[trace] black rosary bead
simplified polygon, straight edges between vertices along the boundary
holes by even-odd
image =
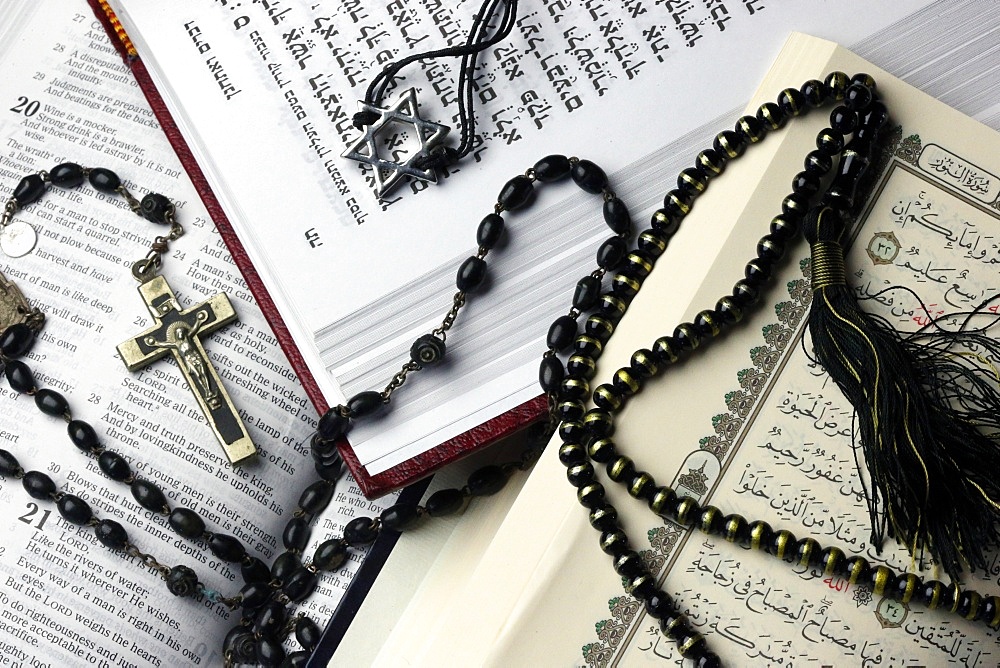
[[[220,534],[216,533],[211,535],[208,539],[207,543],[210,550],[215,556],[224,561],[232,563],[241,561],[246,555],[245,549],[242,543],[235,537],[224,534]]]
[[[828,173],[833,168],[833,162],[831,157],[821,152],[817,149],[808,153],[804,161],[804,168],[807,172],[820,177]]]
[[[608,179],[604,171],[596,164],[588,160],[580,160],[571,166],[571,175],[574,181],[580,188],[589,193],[598,194],[605,190],[608,184]]]
[[[632,478],[627,487],[628,493],[634,498],[642,500],[651,501],[659,489],[654,478],[648,472],[642,471],[638,471]]]
[[[424,506],[429,516],[434,517],[441,517],[453,514],[459,511],[465,503],[465,497],[460,489],[451,488],[437,491],[429,497],[424,504]]]
[[[693,668],[721,668],[722,666],[721,658],[716,653],[706,650],[698,658],[693,661]]]
[[[758,289],[744,280],[740,280],[734,285],[732,297],[737,304],[744,309],[755,304],[760,299],[760,293]]]
[[[648,505],[651,511],[658,516],[664,519],[672,519],[677,499],[676,494],[672,488],[665,486],[660,486],[651,494],[648,500]]]
[[[851,82],[845,73],[838,71],[833,71],[825,78],[824,83],[827,87],[829,92],[829,99],[836,101],[840,101],[844,99],[846,91]]]
[[[259,637],[256,642],[256,659],[255,663],[258,663],[266,668],[278,668],[286,657],[286,653],[282,645],[277,641],[267,637]]]
[[[731,296],[726,296],[719,299],[715,307],[715,314],[721,323],[730,325],[740,322],[744,315],[744,311]]]
[[[858,556],[853,556],[848,558],[845,564],[845,570],[847,578],[851,584],[856,584],[866,582],[871,571],[871,567],[865,558]]]
[[[626,254],[623,270],[625,274],[639,280],[645,279],[651,272],[653,268],[653,261],[649,258],[641,251],[633,251]]]
[[[745,115],[738,119],[735,126],[736,131],[744,142],[752,143],[756,143],[762,140],[766,135],[768,128],[762,121],[755,116],[751,115]]]
[[[823,568],[823,574],[827,576],[842,576],[846,574],[846,556],[844,552],[838,548],[834,547],[828,547],[822,550],[819,559],[819,563]]]
[[[638,392],[641,386],[639,381],[628,368],[621,368],[616,371],[612,379],[612,385],[617,392],[624,397],[631,396]]]
[[[711,535],[716,535],[721,534],[725,525],[725,520],[721,511],[715,506],[708,505],[702,508],[697,524],[699,529],[704,533]]]
[[[698,632],[693,630],[689,630],[685,633],[680,633],[676,639],[678,652],[682,657],[696,660],[706,651],[706,642],[704,636]]]
[[[888,595],[895,590],[895,583],[896,577],[892,570],[882,564],[870,570],[868,577],[868,583],[871,587],[874,596],[877,597]]]
[[[641,287],[641,282],[624,273],[618,273],[612,279],[612,291],[621,298],[629,300],[636,295]]]
[[[722,330],[722,323],[716,318],[714,310],[703,310],[696,315],[693,323],[700,336],[705,339],[713,338],[719,335]]]
[[[335,483],[341,476],[343,468],[343,462],[340,456],[329,459],[325,458],[320,461],[315,462],[315,469],[321,479],[328,482]]]
[[[251,612],[259,608],[270,600],[274,590],[268,582],[258,582],[247,583],[240,591],[241,603],[242,609],[246,612]]]
[[[315,622],[309,618],[303,616],[296,621],[295,628],[295,636],[300,645],[307,651],[311,651],[318,645],[321,638],[321,631]]]
[[[69,414],[69,406],[67,401],[62,394],[49,388],[43,388],[36,391],[34,399],[37,408],[42,412],[53,417],[62,417]]]
[[[783,127],[787,120],[787,114],[779,105],[773,102],[766,102],[759,107],[756,113],[756,117],[764,126],[770,130],[777,130]]]
[[[491,213],[484,217],[478,226],[476,238],[478,244],[481,248],[490,249],[494,248],[502,237],[505,229],[505,224],[504,220],[499,214]]]
[[[662,619],[675,611],[673,603],[668,594],[661,590],[656,590],[646,599],[644,604],[647,613],[658,620]]]
[[[670,220],[679,223],[690,212],[693,202],[694,196],[680,189],[672,189],[666,194],[663,201],[663,211]]]
[[[170,224],[175,210],[174,204],[165,196],[157,193],[149,193],[142,198],[138,212],[140,216],[153,223],[160,224]]]
[[[618,296],[613,293],[605,293],[600,296],[598,307],[598,311],[612,322],[617,323],[626,312],[628,304]]]
[[[193,597],[199,593],[199,583],[197,575],[193,569],[183,565],[177,565],[170,569],[165,578],[166,585],[169,592],[175,596],[182,597]]]
[[[755,287],[762,287],[772,276],[774,261],[763,257],[759,257],[749,261],[745,267],[745,279],[747,283]]]
[[[278,601],[273,601],[261,607],[257,612],[254,619],[253,632],[259,636],[272,636],[278,632],[284,625],[286,620],[287,610],[285,604]]]
[[[410,354],[411,360],[422,367],[431,366],[437,364],[443,360],[445,355],[446,349],[445,341],[434,334],[425,334],[416,339],[410,350]]]
[[[21,179],[13,192],[12,197],[16,200],[19,207],[23,207],[31,204],[39,200],[45,194],[45,184],[43,178],[37,174],[31,174]]]
[[[756,551],[764,550],[771,544],[774,534],[773,530],[768,523],[761,520],[757,520],[749,524],[749,546]]]
[[[420,521],[421,515],[419,507],[413,504],[399,503],[385,509],[380,515],[380,519],[383,527],[389,530],[398,532],[413,528]]]
[[[804,217],[808,210],[809,202],[807,197],[797,193],[791,193],[783,199],[781,207],[783,214],[788,218],[794,220],[800,220]]]
[[[708,185],[708,179],[698,168],[686,168],[679,173],[677,180],[677,188],[688,196],[693,198],[705,191]]]
[[[549,348],[556,351],[563,351],[571,345],[577,333],[577,322],[572,316],[564,315],[555,319],[551,325],[548,332],[546,342]]]
[[[623,402],[623,397],[621,392],[611,384],[602,384],[595,389],[593,399],[595,405],[606,410],[615,411],[621,407]]]
[[[579,488],[593,482],[595,478],[595,472],[593,466],[588,462],[569,466],[566,473],[567,479],[572,486]]]
[[[560,462],[567,466],[573,466],[587,462],[587,456],[586,449],[581,445],[577,443],[565,443],[558,449],[558,455]]]
[[[574,293],[572,303],[573,307],[581,311],[585,311],[594,307],[597,303],[600,296],[601,286],[601,281],[597,276],[589,275],[579,280]]]
[[[231,655],[234,661],[247,663],[256,662],[256,640],[252,632],[244,626],[234,626],[227,634],[223,643],[223,650],[227,655]]]
[[[17,323],[9,327],[0,334],[0,354],[7,359],[16,359],[25,355],[31,348],[34,342],[35,336],[34,332],[26,323]]]
[[[567,400],[558,402],[556,410],[558,416],[560,420],[564,420],[577,421],[581,420],[585,410],[583,403],[577,400]]]
[[[85,452],[90,452],[99,447],[98,437],[96,432],[92,426],[88,423],[80,420],[71,420],[68,424],[67,430],[71,441],[77,448]]]
[[[977,592],[966,589],[959,594],[955,609],[955,613],[967,620],[974,620],[979,616],[980,608],[982,601],[982,596]]]
[[[896,579],[894,591],[889,593],[892,598],[901,602],[907,604],[919,593],[923,585],[922,581],[917,575],[910,573],[902,574]]]
[[[859,118],[857,112],[853,111],[842,105],[835,108],[830,115],[830,122],[832,129],[845,134],[851,133],[855,131],[859,124]]]
[[[353,520],[347,524],[344,530],[343,537],[344,541],[351,547],[360,548],[373,542],[377,538],[379,531],[379,526],[377,522],[371,518],[365,517],[360,517]]]
[[[570,356],[567,362],[567,372],[571,375],[583,378],[590,381],[596,373],[596,364],[592,358],[584,355],[575,354]]]
[[[772,235],[769,234],[762,237],[758,242],[756,249],[759,258],[770,262],[774,262],[780,259],[784,255],[785,249],[784,242]]]
[[[680,349],[686,351],[691,351],[699,347],[703,337],[693,323],[688,322],[678,325],[673,332],[672,337]]]
[[[503,210],[515,210],[524,207],[532,201],[534,194],[534,185],[531,179],[523,175],[518,175],[507,182],[503,187],[497,199],[498,203]]]
[[[22,394],[32,392],[36,387],[33,375],[28,366],[19,360],[7,360],[4,365],[4,372],[9,384],[13,390]]]
[[[726,163],[724,156],[713,148],[704,150],[699,153],[696,158],[695,167],[707,178],[711,178],[719,175],[724,171]]]
[[[299,553],[303,552],[307,544],[311,534],[310,522],[311,518],[306,516],[300,516],[298,517],[293,517],[286,525],[282,534],[283,544],[286,550]]]
[[[23,471],[15,456],[10,452],[0,448],[0,475],[7,477],[15,477],[22,474]]]
[[[651,350],[645,349],[639,349],[633,353],[630,359],[630,368],[634,376],[641,379],[647,379],[653,377],[658,371],[659,367],[656,358]]]
[[[49,179],[52,185],[64,188],[75,188],[81,185],[85,179],[84,170],[79,164],[68,162],[57,164],[49,172]]]
[[[613,529],[618,526],[618,515],[616,510],[613,506],[605,505],[600,507],[592,509],[588,515],[591,526],[600,531],[608,531]]]
[[[320,419],[318,424],[317,431],[322,440],[331,442],[339,439],[345,434],[351,421],[340,412],[341,406],[329,408]]]
[[[128,479],[132,476],[131,468],[128,462],[119,454],[113,451],[105,450],[98,456],[98,465],[102,472],[110,478],[117,481],[124,481]]]
[[[676,362],[679,358],[681,351],[681,347],[675,338],[671,336],[665,336],[657,339],[654,343],[652,349],[653,354],[663,363],[670,364]]]
[[[156,485],[148,480],[138,479],[132,483],[131,488],[132,494],[137,503],[146,509],[156,512],[166,512],[168,508],[166,497],[161,489]]]
[[[734,159],[740,157],[744,153],[747,146],[747,139],[735,131],[729,130],[725,130],[717,135],[713,142],[713,149],[730,159]]]
[[[313,565],[317,568],[327,571],[333,571],[339,569],[347,559],[347,547],[343,540],[333,539],[324,542],[318,546],[313,558]]]
[[[608,271],[613,271],[621,266],[628,251],[628,246],[626,240],[619,236],[608,238],[597,250],[596,259],[598,266]]]
[[[352,417],[364,417],[373,413],[381,407],[384,403],[381,393],[374,391],[363,391],[353,396],[347,403],[347,407],[349,412]]]
[[[842,133],[832,129],[827,129],[819,133],[816,140],[817,150],[827,155],[834,156],[838,155],[844,149],[844,138]]]
[[[744,546],[748,546],[751,539],[749,523],[744,517],[738,514],[729,514],[724,519],[724,524],[721,533],[722,537],[728,542]]]
[[[818,192],[820,187],[820,179],[816,174],[808,171],[801,171],[793,178],[792,185],[792,192],[810,197]]]
[[[41,500],[47,500],[51,499],[57,488],[55,484],[47,474],[37,471],[28,471],[23,475],[22,484],[26,492],[33,498]]]
[[[279,668],[305,668],[311,655],[312,654],[308,651],[301,650],[290,654],[287,654],[279,666]]]
[[[642,559],[635,551],[629,551],[614,558],[613,567],[616,573],[622,577],[631,579],[642,573],[645,569]]]
[[[648,572],[642,572],[630,579],[624,588],[641,603],[643,603],[657,592],[655,582],[652,577]]]
[[[688,622],[686,616],[682,613],[674,611],[666,614],[660,620],[659,628],[664,635],[669,638],[675,640],[683,633],[689,632]]]
[[[546,183],[554,182],[569,176],[572,168],[572,164],[566,156],[558,154],[554,154],[545,157],[536,162],[532,169],[534,176],[539,182]]]
[[[574,340],[573,347],[575,354],[585,356],[594,360],[598,359],[603,351],[603,346],[602,342],[599,338],[585,334],[580,334]]]
[[[795,237],[799,229],[798,223],[795,219],[782,215],[778,215],[771,219],[769,226],[769,232],[772,237],[779,239],[783,241],[787,241]]]
[[[186,538],[193,539],[201,537],[205,531],[205,525],[203,520],[196,512],[187,508],[179,507],[171,510],[168,518],[168,522],[172,529],[179,535]]]
[[[481,286],[486,278],[487,266],[486,262],[482,258],[475,256],[470,256],[461,264],[457,274],[456,283],[458,290],[465,292],[472,292]]]
[[[588,509],[592,509],[604,504],[606,492],[600,483],[594,482],[578,489],[577,496],[579,503]]]
[[[245,583],[258,583],[265,584],[270,582],[271,578],[270,570],[266,564],[260,559],[256,557],[248,556],[241,563],[241,575]]]
[[[603,213],[604,219],[609,228],[615,233],[620,235],[627,234],[631,228],[631,217],[627,207],[622,200],[617,197],[611,197],[604,202],[603,209]]]
[[[806,82],[799,88],[807,105],[813,108],[821,106],[826,102],[826,99],[829,94],[829,90],[825,84],[821,81],[813,79]]]
[[[674,519],[681,525],[686,527],[693,526],[695,522],[699,519],[701,508],[695,499],[686,496],[679,497],[673,508]]]
[[[818,563],[822,548],[817,541],[808,537],[799,540],[795,547],[795,562],[802,567],[806,567]]]
[[[866,109],[872,102],[873,98],[873,94],[870,88],[860,83],[853,83],[847,88],[844,99],[844,103],[850,111],[860,111]]]
[[[96,538],[104,545],[113,550],[124,550],[128,542],[127,532],[122,525],[112,520],[107,519],[103,519],[94,524],[94,530]]]
[[[609,462],[617,453],[612,439],[608,438],[595,439],[588,445],[587,450],[590,457],[594,462],[605,464]]]
[[[568,443],[580,443],[588,435],[583,425],[582,421],[563,421],[558,427],[558,432],[562,441]]]
[[[635,475],[636,471],[633,461],[628,456],[619,455],[607,463],[606,470],[608,476],[615,482],[621,482],[627,479],[631,479]]]
[[[122,185],[120,177],[114,172],[105,168],[95,168],[90,170],[88,177],[89,182],[92,187],[101,192],[109,194],[115,193]]]
[[[805,96],[799,90],[791,88],[787,88],[779,94],[777,102],[778,104],[786,114],[795,117],[799,116],[809,110],[806,104]]]
[[[307,487],[300,496],[298,504],[303,511],[311,515],[315,515],[325,509],[331,501],[335,487],[326,481],[317,481]]]
[[[282,592],[293,602],[300,602],[308,598],[315,590],[318,583],[318,576],[313,572],[308,569],[303,567],[293,572],[285,582],[282,587]]]
[[[299,553],[292,551],[285,551],[276,558],[271,567],[271,573],[272,579],[281,583],[285,582],[292,573],[302,567],[302,561]]]
[[[983,621],[991,628],[995,630],[1000,626],[1000,597],[994,595],[985,597],[980,608],[979,620]]]
[[[508,477],[503,468],[495,465],[489,465],[476,470],[471,473],[468,478],[466,487],[472,496],[487,496],[492,495],[500,491],[505,485]]]
[[[644,253],[649,257],[654,258],[659,257],[666,250],[667,242],[665,237],[653,230],[646,230],[639,234],[637,241],[638,249]]]
[[[573,377],[569,377],[564,379],[560,386],[559,396],[561,400],[583,400],[589,392],[589,385],[585,379]]]

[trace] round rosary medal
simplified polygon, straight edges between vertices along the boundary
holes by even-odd
[[[35,230],[30,224],[22,221],[14,221],[0,229],[0,247],[6,255],[12,258],[18,258],[28,254],[35,247],[37,236]]]

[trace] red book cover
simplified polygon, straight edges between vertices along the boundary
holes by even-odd
[[[314,407],[321,416],[329,407],[280,314],[192,153],[155,86],[143,62],[106,0],[88,0],[116,49],[125,60],[174,150],[185,169],[250,289]],[[344,439],[339,445],[340,453],[363,493],[372,499],[409,484],[458,459],[522,427],[544,414],[546,407],[544,396],[540,396],[519,406],[443,443],[432,449],[376,475],[370,475],[360,463],[350,443]]]

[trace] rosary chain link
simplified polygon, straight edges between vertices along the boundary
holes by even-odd
[[[127,202],[132,212],[137,213],[140,211],[141,205],[139,201],[129,191],[124,184],[117,187],[117,192],[122,195]]]
[[[162,564],[152,555],[141,551],[133,543],[128,543],[125,550],[126,554],[130,556],[139,558],[142,563],[149,568],[159,573],[162,578],[166,579],[170,572],[170,568]]]
[[[18,208],[18,204],[16,198],[10,197],[5,205],[3,213],[0,219],[0,228],[5,227],[11,222]]]
[[[386,387],[380,394],[384,403],[388,403],[393,392],[404,384],[409,373],[420,370],[422,367],[415,362],[409,361],[404,364],[399,372],[396,373]]]
[[[453,326],[459,310],[463,307],[466,302],[466,292],[460,291],[455,294],[452,307],[447,313],[440,326],[432,331],[433,334],[445,338],[445,334]]]

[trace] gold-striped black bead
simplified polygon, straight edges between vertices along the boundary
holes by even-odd
[[[662,518],[667,519],[672,517],[673,511],[677,498],[675,493],[670,487],[660,486],[649,500],[648,504],[653,513]]]
[[[606,318],[600,315],[596,314],[589,316],[585,324],[585,330],[587,334],[605,342],[611,337],[614,332],[614,324]]]
[[[593,437],[600,438],[610,437],[614,430],[614,423],[609,412],[602,409],[592,409],[585,414],[583,421],[584,426]]]
[[[783,127],[787,119],[786,113],[782,110],[780,106],[773,102],[766,102],[757,109],[756,117],[771,130],[777,130]]]
[[[828,547],[823,550],[820,560],[823,570],[823,574],[829,576],[842,575],[846,556],[844,552],[836,547]]]
[[[809,537],[799,540],[796,549],[797,565],[804,567],[808,566],[819,557],[822,548],[816,540]]]
[[[852,584],[857,584],[866,580],[871,571],[871,567],[865,558],[858,556],[853,556],[848,559],[846,565],[848,581]]]
[[[844,72],[836,71],[829,74],[826,78],[824,82],[829,90],[831,98],[835,101],[839,101],[843,100],[848,86],[850,85],[850,79]]]
[[[575,377],[571,377],[563,380],[561,384],[560,389],[566,399],[584,399],[589,393],[589,383],[584,379]]]
[[[591,509],[603,505],[605,497],[605,490],[601,484],[595,482],[584,486],[578,489],[578,501],[584,506]]]
[[[893,571],[884,565],[879,565],[873,569],[870,575],[870,583],[874,597],[881,597],[892,591],[895,578]]]
[[[831,129],[822,130],[817,136],[816,141],[817,148],[824,153],[831,156],[839,154],[844,146],[844,136],[840,133]]]
[[[746,545],[750,539],[750,529],[749,524],[745,518],[738,514],[730,514],[725,517],[722,533],[723,538],[728,542],[742,545]]]
[[[708,183],[708,179],[698,169],[692,168],[686,168],[679,173],[677,180],[678,188],[692,194],[702,193],[706,190]]]
[[[596,364],[592,358],[584,355],[571,355],[567,361],[567,370],[570,374],[591,380],[596,373]]]
[[[678,653],[683,657],[698,654],[701,647],[705,645],[705,637],[700,633],[692,630],[678,645]]]
[[[588,356],[597,359],[603,351],[603,343],[598,339],[590,335],[582,334],[575,337],[573,345],[577,354]]]
[[[558,403],[556,410],[558,415],[561,420],[576,421],[582,419],[585,409],[583,403],[577,400],[565,400]]]
[[[939,607],[944,599],[946,590],[945,585],[939,581],[932,580],[924,582],[919,592],[919,600],[929,609],[933,610]]]
[[[688,624],[688,618],[683,614],[676,614],[663,619],[660,624],[660,629],[663,634],[668,637],[674,637],[680,629],[686,628]]]
[[[775,533],[767,551],[779,559],[790,562],[794,561],[796,557],[796,552],[795,547],[797,540],[795,536],[790,531],[782,529]]]
[[[631,578],[629,582],[626,586],[626,591],[641,600],[645,600],[648,596],[654,592],[656,587],[655,582],[650,574],[643,572]]]
[[[588,447],[588,452],[591,458],[598,463],[608,463],[616,454],[616,449],[613,442],[610,438],[597,439],[591,442]]]
[[[806,106],[804,97],[798,89],[788,88],[780,92],[778,98],[778,103],[781,108],[789,114],[793,116],[799,116],[808,110]]]
[[[923,584],[922,580],[916,575],[911,573],[907,573],[899,577],[896,583],[894,598],[904,603],[908,603],[913,599],[914,595],[918,594]]]
[[[723,514],[717,507],[709,505],[702,508],[698,524],[699,529],[704,533],[711,535],[716,535],[722,532],[725,523]]]
[[[975,620],[979,615],[980,607],[982,603],[982,596],[976,591],[967,589],[958,595],[955,612],[966,620]]]
[[[645,257],[641,253],[635,252],[631,252],[626,257],[624,271],[634,277],[642,279],[649,275],[653,268],[653,264]]]
[[[639,381],[628,368],[621,368],[614,373],[613,380],[613,387],[625,396],[637,393],[640,389],[640,385]]]
[[[713,338],[717,336],[721,333],[721,326],[715,315],[714,311],[710,310],[703,310],[696,315],[693,323],[703,337],[708,338]]]
[[[589,520],[591,525],[596,529],[603,531],[610,530],[617,526],[617,519],[618,515],[616,509],[612,506],[607,505],[592,509],[589,513]]]
[[[983,617],[983,621],[992,629],[996,630],[1000,629],[1000,596],[992,595],[984,599],[983,608],[983,612],[987,613]]]
[[[797,194],[793,193],[785,197],[782,203],[782,211],[787,216],[795,216],[799,218],[803,217],[807,211],[808,205],[807,199]]]
[[[696,167],[700,169],[707,177],[716,176],[722,173],[725,168],[725,159],[713,149],[707,149],[700,152],[696,158]]]
[[[765,137],[767,132],[767,126],[759,119],[755,116],[751,115],[746,115],[737,120],[736,126],[736,131],[748,141],[752,143],[757,143]]]
[[[721,322],[729,324],[734,324],[739,322],[743,319],[744,311],[731,296],[725,296],[719,299],[715,307],[715,313]]]
[[[663,253],[667,246],[666,240],[658,234],[650,230],[646,230],[639,235],[637,242],[639,248],[652,257],[657,257]]]
[[[617,273],[612,280],[612,287],[617,294],[630,298],[635,296],[641,288],[641,282],[637,279],[622,273]]]
[[[599,307],[600,312],[613,322],[617,322],[623,316],[627,309],[627,303],[614,294],[606,293],[601,295]]]
[[[627,535],[620,529],[614,529],[603,532],[600,538],[600,548],[607,554],[616,556],[621,554],[629,549],[629,541]]]
[[[652,495],[657,486],[653,477],[647,472],[641,471],[634,475],[628,486],[628,493],[634,498],[641,499],[646,498]]]
[[[675,505],[674,518],[677,522],[683,526],[692,526],[698,518],[701,509],[698,503],[695,499],[688,497],[681,497]]]
[[[664,208],[669,211],[673,211],[682,216],[686,216],[691,211],[691,199],[678,190],[672,190],[665,196]]]
[[[739,134],[733,131],[728,130],[718,133],[713,142],[713,148],[717,151],[722,153],[730,159],[734,159],[742,155],[745,151],[747,143]]]
[[[665,336],[657,339],[654,343],[652,350],[653,354],[662,362],[669,363],[675,363],[679,358],[680,348],[675,339],[670,336]]]
[[[595,389],[594,396],[594,402],[597,406],[613,411],[617,411],[623,403],[621,394],[610,384],[602,384]]]
[[[876,87],[876,81],[870,74],[864,73],[856,73],[851,78],[851,83],[859,83],[874,91]]]
[[[655,375],[658,370],[658,364],[651,350],[641,349],[633,353],[630,360],[630,365],[635,375],[644,378],[649,378]]]
[[[608,463],[606,468],[608,476],[615,482],[620,482],[630,478],[635,475],[635,469],[633,461],[628,456],[619,455]]]
[[[773,536],[773,531],[769,524],[761,520],[756,520],[750,524],[750,547],[755,550],[765,550],[770,543]]]
[[[560,462],[567,466],[577,465],[586,462],[587,458],[587,453],[585,448],[578,443],[566,443],[559,447],[558,454]]]
[[[685,322],[677,326],[673,333],[673,338],[681,349],[690,351],[699,347],[702,337],[693,323]]]
[[[593,467],[588,461],[584,463],[570,466],[567,469],[567,479],[573,486],[579,488],[584,486],[593,482],[595,473]]]

